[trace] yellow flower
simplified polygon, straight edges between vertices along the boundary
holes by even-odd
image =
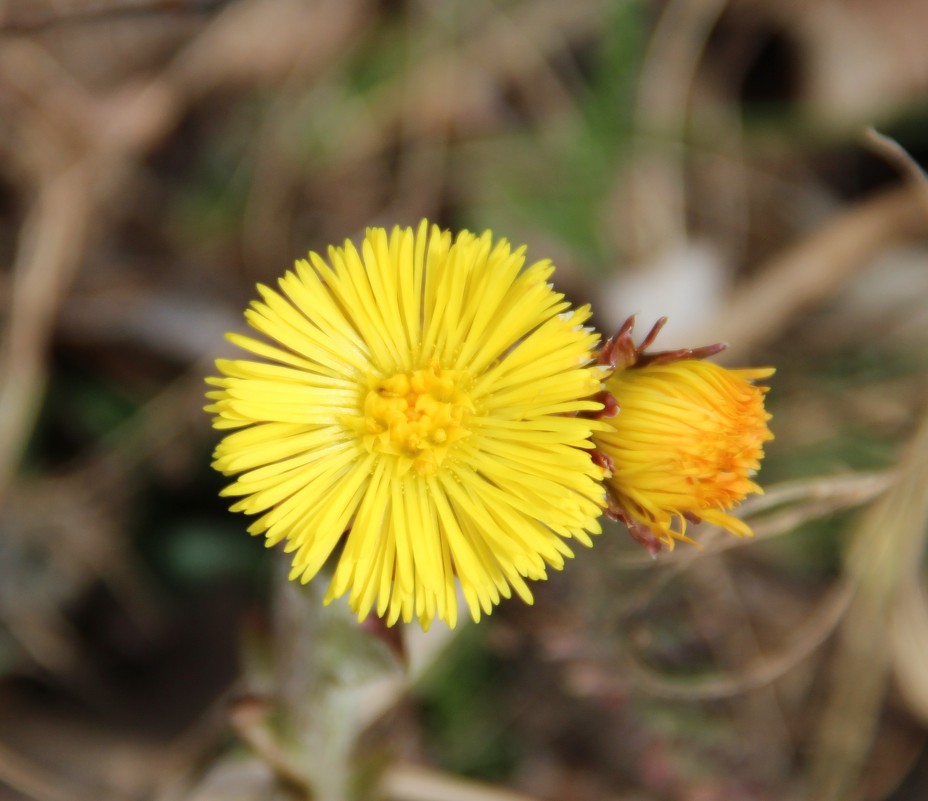
[[[361,620],[373,609],[390,624],[418,617],[424,627],[436,616],[454,626],[457,619],[456,581],[475,620],[514,591],[529,603],[533,598],[525,579],[545,579],[547,566],[559,569],[571,554],[566,538],[589,545],[604,503],[603,470],[590,460],[591,433],[600,423],[580,415],[603,408],[592,398],[601,388],[602,369],[591,363],[597,335],[584,325],[590,308],[574,309],[546,282],[555,268],[546,260],[524,268],[524,247],[513,251],[505,240],[463,232],[455,237],[423,221],[417,230],[369,228],[359,251],[350,243],[328,250],[328,261],[313,253],[279,281],[281,293],[259,285],[261,296],[246,313],[247,321],[268,340],[230,333],[229,340],[262,359],[217,360],[222,377],[209,379],[215,428],[233,429],[216,448],[214,468],[238,478],[222,494],[242,497],[231,509],[259,516],[248,529],[293,553],[291,578],[309,582],[330,559],[335,565],[325,602],[345,595]]]
[[[608,420],[608,431],[594,433],[594,440],[612,474],[607,480],[611,515],[628,523],[631,533],[654,553],[662,544],[672,550],[675,540],[691,541],[686,535],[687,522],[707,521],[741,537],[753,534],[747,523],[727,513],[749,494],[763,492],[752,479],[763,457],[763,443],[774,438],[767,425],[770,416],[764,409],[766,387],[753,384],[774,374],[771,368],[729,370],[716,364],[691,358],[692,350],[646,356],[636,349],[625,349],[631,356],[625,369],[619,369],[606,381],[606,389],[615,399],[619,412]],[[700,351],[711,354],[721,348],[713,346]]]

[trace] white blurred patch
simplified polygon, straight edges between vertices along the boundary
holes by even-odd
[[[731,272],[716,249],[705,243],[691,242],[664,253],[652,262],[627,270],[603,283],[602,299],[598,310],[605,325],[607,335],[611,335],[629,315],[637,313],[636,340],[640,340],[658,318],[665,316],[670,318],[655,347],[660,350],[697,346],[708,343],[693,341],[692,336],[711,329],[711,324],[729,293]]]
[[[852,278],[826,309],[820,312],[815,334],[832,346],[848,347],[864,338],[878,341],[889,347],[904,349],[916,348],[923,350],[928,339],[928,249],[922,246],[908,246],[889,249],[877,257],[871,267]]]

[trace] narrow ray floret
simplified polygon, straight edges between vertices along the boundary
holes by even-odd
[[[595,432],[596,460],[611,472],[606,482],[609,500],[608,515],[625,523],[633,537],[654,554],[664,546],[671,550],[676,540],[691,541],[686,533],[688,522],[707,521],[740,536],[751,536],[750,526],[729,512],[749,494],[763,492],[752,478],[760,466],[764,443],[774,438],[766,423],[770,418],[763,403],[767,387],[754,383],[772,376],[773,368],[730,369],[702,360],[723,350],[722,344],[695,349],[646,353],[666,320],[660,320],[637,347],[632,339],[633,317],[602,348],[599,360],[613,369],[601,397],[610,416],[602,416],[609,429]]]
[[[215,449],[215,468],[237,479],[222,492],[240,499],[230,508],[257,516],[248,529],[293,554],[291,578],[309,582],[324,568],[331,573],[327,602],[347,594],[349,605],[362,619],[373,611],[389,623],[416,618],[426,627],[436,616],[454,626],[458,616],[457,586],[475,620],[514,591],[529,603],[533,597],[526,580],[545,579],[548,566],[558,570],[572,553],[567,540],[589,545],[605,503],[601,481],[605,471],[590,458],[593,432],[607,426],[595,416],[604,368],[594,362],[597,335],[587,326],[589,307],[573,308],[547,282],[554,269],[546,259],[525,267],[525,249],[464,231],[455,236],[423,221],[418,228],[368,229],[360,246],[329,247],[327,260],[313,252],[280,280],[279,291],[259,285],[260,297],[245,314],[261,338],[231,333],[228,339],[258,359],[217,360],[220,377],[207,379],[215,388],[208,395],[216,429],[232,429]]]

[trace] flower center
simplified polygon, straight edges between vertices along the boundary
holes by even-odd
[[[395,374],[386,378],[371,377],[363,405],[364,422],[363,439],[368,450],[398,456],[403,471],[413,467],[420,476],[433,475],[444,460],[451,444],[471,434],[466,425],[466,414],[473,411],[473,404],[460,386],[467,383],[466,373],[458,371],[443,371],[434,363],[423,369]]]

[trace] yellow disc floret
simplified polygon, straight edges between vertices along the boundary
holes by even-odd
[[[461,387],[469,382],[468,375],[459,371],[443,371],[435,361],[426,368],[379,379],[373,376],[369,378],[369,388],[363,402],[363,438],[366,451],[392,455],[398,458],[401,474],[412,466],[420,477],[434,475],[454,443],[470,434],[465,417],[475,408]]]

